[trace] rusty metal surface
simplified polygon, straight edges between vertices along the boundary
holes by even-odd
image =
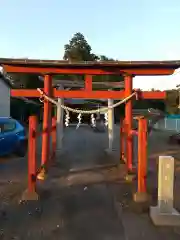
[[[21,59],[11,58],[0,58],[0,64],[3,65],[19,66],[44,67],[64,68],[68,67],[75,68],[102,68],[110,68],[114,69],[121,68],[127,69],[132,68],[159,68],[176,69],[180,67],[180,60],[168,61],[111,61],[107,61],[109,62],[103,61],[94,62],[90,61],[74,62],[59,60],[51,60],[31,59],[25,59],[19,58]]]

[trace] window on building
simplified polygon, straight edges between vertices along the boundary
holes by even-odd
[[[9,121],[11,122],[4,123],[3,126],[3,132],[9,132],[13,131],[16,127],[16,125],[14,121]]]

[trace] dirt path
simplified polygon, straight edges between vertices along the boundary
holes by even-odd
[[[98,184],[90,186],[82,185],[63,188],[56,184],[50,189],[53,179],[47,180],[45,184],[39,186],[42,191],[40,202],[34,203],[22,204],[18,205],[17,201],[24,186],[24,177],[22,172],[25,171],[26,164],[17,160],[12,163],[4,164],[1,170],[3,179],[11,177],[12,179],[21,180],[21,184],[16,184],[12,182],[8,184],[4,183],[3,187],[6,190],[1,198],[1,215],[0,222],[2,239],[77,239],[77,240],[84,239],[125,239],[123,227],[113,207],[113,198],[106,185],[107,184]],[[89,129],[80,128],[77,132],[71,129],[67,130],[65,142],[66,157],[59,159],[60,164],[67,168],[92,167],[96,164],[103,164],[102,158],[106,143],[105,141],[100,142],[104,138],[104,134],[99,135],[94,133]]]
[[[110,163],[117,163],[119,160],[119,130],[117,126],[115,138],[116,140],[114,145],[115,151],[113,157],[107,157],[104,152],[108,145],[107,138],[107,134],[101,133],[94,133],[88,128],[83,127],[76,131],[72,128],[66,130],[64,142],[65,147],[64,152],[58,159],[58,164],[52,171],[49,178],[43,183],[38,185],[41,192],[41,200],[38,202],[33,202],[26,204],[18,204],[18,200],[26,184],[26,171],[27,166],[26,159],[18,159],[12,162],[4,163],[0,169],[0,187],[1,191],[0,218],[0,239],[29,239],[33,240],[50,239],[78,240],[85,239],[106,240],[110,239],[129,240],[144,239],[148,240],[157,239],[180,239],[178,233],[179,229],[161,229],[154,227],[149,219],[148,214],[138,214],[132,213],[128,207],[122,207],[120,214],[114,206],[114,200],[118,192],[121,197],[119,204],[123,204],[127,194],[127,186],[117,181],[106,183],[104,179],[110,176],[119,175],[115,169],[111,169],[110,173],[104,170],[92,172],[81,173],[69,176],[64,176],[62,170],[66,171],[72,169],[88,168]],[[163,151],[177,151],[178,148],[166,146],[164,133],[156,133],[151,137],[149,148],[152,165],[156,165],[156,160],[159,153]],[[158,147],[154,142],[157,138],[165,141]],[[93,184],[86,184],[86,182],[94,180]],[[66,184],[62,183],[63,178]]]

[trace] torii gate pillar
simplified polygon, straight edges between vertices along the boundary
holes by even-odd
[[[50,145],[51,127],[51,121],[52,103],[48,102],[50,101],[45,100],[44,102],[44,106],[43,123],[43,130],[45,130],[45,131],[42,136],[42,157],[41,162],[42,166],[44,166],[48,164],[49,159]],[[52,76],[50,75],[45,75],[44,80],[44,90],[45,94],[46,94],[51,97],[52,95]]]
[[[58,98],[57,114],[56,119],[57,117],[57,124],[56,122],[57,126],[56,124],[57,130],[57,152],[62,150],[63,142],[63,133],[64,135],[63,127],[64,129],[63,123],[64,109],[60,106],[64,104],[64,99],[62,98]],[[59,86],[59,90],[61,90],[64,88],[61,86]]]
[[[108,99],[108,136],[109,145],[108,150],[109,152],[113,151],[113,147],[114,135],[114,108],[109,108],[110,107],[112,106],[114,101],[112,100],[114,99]]]
[[[127,127],[127,144],[126,148],[127,166],[127,170],[130,172],[132,172],[133,168],[133,164],[132,166],[133,160],[133,138],[131,133],[132,127],[132,120],[133,122],[132,113],[132,100],[130,99],[125,105],[125,123]],[[126,74],[124,77],[125,85],[125,97],[127,97],[132,94],[133,88],[133,76],[131,75]]]

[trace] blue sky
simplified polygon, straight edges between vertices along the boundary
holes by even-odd
[[[1,11],[0,18],[1,27],[0,42],[0,57],[19,57],[49,59],[60,59],[63,57],[64,47],[74,33],[79,32],[83,33],[96,54],[103,54],[121,60],[167,60],[180,59],[180,33],[179,29],[180,21],[180,0],[113,0],[109,1],[99,0],[92,0],[88,1],[80,0],[31,0],[27,1],[21,0],[0,0]],[[140,87],[146,89],[153,87],[162,89],[174,87],[179,82],[180,74],[174,76],[169,78],[168,77],[158,78],[160,77],[151,78],[143,77],[135,79],[135,87]]]

